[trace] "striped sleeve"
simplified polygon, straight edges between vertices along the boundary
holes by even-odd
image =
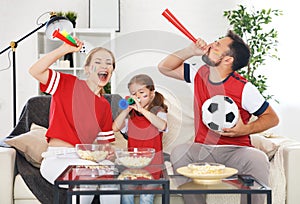
[[[113,119],[112,118],[112,114],[110,106],[108,102],[106,100],[107,106],[108,107],[104,108],[105,112],[101,113],[103,114],[102,116],[104,119],[100,126],[101,128],[101,129],[97,136],[97,143],[110,143],[115,141],[115,137],[114,133],[112,129],[112,123]]]
[[[269,104],[261,94],[259,91],[252,83],[248,82],[247,82],[244,87],[242,94],[242,107],[249,112],[254,115],[257,116],[261,115],[264,111],[268,108]]]
[[[102,131],[100,133],[99,131],[97,138],[97,142],[98,144],[107,143],[114,142],[115,140],[114,132],[112,131],[105,131],[107,132]]]
[[[53,70],[49,69],[49,75],[47,83],[45,84],[40,83],[40,89],[41,91],[46,93],[49,94],[53,95],[56,91],[60,80],[60,73]]]

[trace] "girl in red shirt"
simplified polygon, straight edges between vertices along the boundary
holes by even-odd
[[[154,82],[148,75],[142,74],[133,77],[128,84],[128,88],[131,95],[135,102],[133,105],[129,105],[127,109],[123,110],[113,123],[113,131],[120,131],[123,133],[127,133],[128,137],[128,148],[140,147],[147,148],[155,148],[155,156],[151,163],[152,164],[163,164],[162,138],[163,132],[167,131],[167,105],[165,104],[163,95],[155,91]],[[154,195],[148,195],[142,194],[141,197],[140,203],[153,203]],[[133,195],[122,195],[122,203],[125,204],[133,203]],[[152,175],[155,179],[155,174]]]

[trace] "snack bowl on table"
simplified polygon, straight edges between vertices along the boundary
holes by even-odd
[[[143,168],[149,165],[151,162],[155,154],[155,149],[153,148],[129,148],[125,149],[119,149],[115,150],[116,158],[117,156],[117,161],[122,165],[128,168]]]
[[[221,180],[231,176],[239,172],[237,171],[239,170],[232,168],[224,166],[226,165],[215,163],[209,163],[205,162],[203,163],[192,163],[186,166],[181,167],[176,170],[179,174],[183,174],[182,175],[192,179],[195,183],[202,184],[214,184],[221,183]]]
[[[199,162],[201,163],[192,163],[187,166],[194,174],[223,174],[225,169],[225,165],[217,163]]]
[[[88,160],[96,162],[99,162],[105,159],[108,155],[111,150],[111,148],[109,144],[76,144],[75,148],[76,150],[77,155],[82,159]]]

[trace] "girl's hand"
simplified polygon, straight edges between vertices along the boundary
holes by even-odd
[[[143,108],[140,103],[140,99],[139,99],[135,96],[131,96],[131,98],[133,98],[135,102],[135,104],[129,106],[130,108],[136,110],[136,111],[141,112],[141,111]]]
[[[109,148],[105,149],[108,151],[108,155],[106,156],[106,160],[114,161],[116,159],[115,156],[115,152],[114,148],[113,148],[110,146],[107,147]]]

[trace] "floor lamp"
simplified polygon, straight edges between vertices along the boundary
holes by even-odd
[[[55,39],[52,35],[55,30],[65,30],[69,33],[72,33],[73,29],[73,25],[72,24],[69,20],[65,18],[60,16],[56,16],[55,13],[50,13],[51,15],[50,20],[42,24],[38,27],[18,40],[16,41],[12,41],[8,47],[1,51],[0,50],[0,55],[7,51],[11,49],[12,51],[12,69],[13,97],[13,127],[15,127],[16,123],[16,49],[19,43],[39,30],[43,27],[46,26],[46,28],[45,32],[47,37],[52,40],[56,40]]]

